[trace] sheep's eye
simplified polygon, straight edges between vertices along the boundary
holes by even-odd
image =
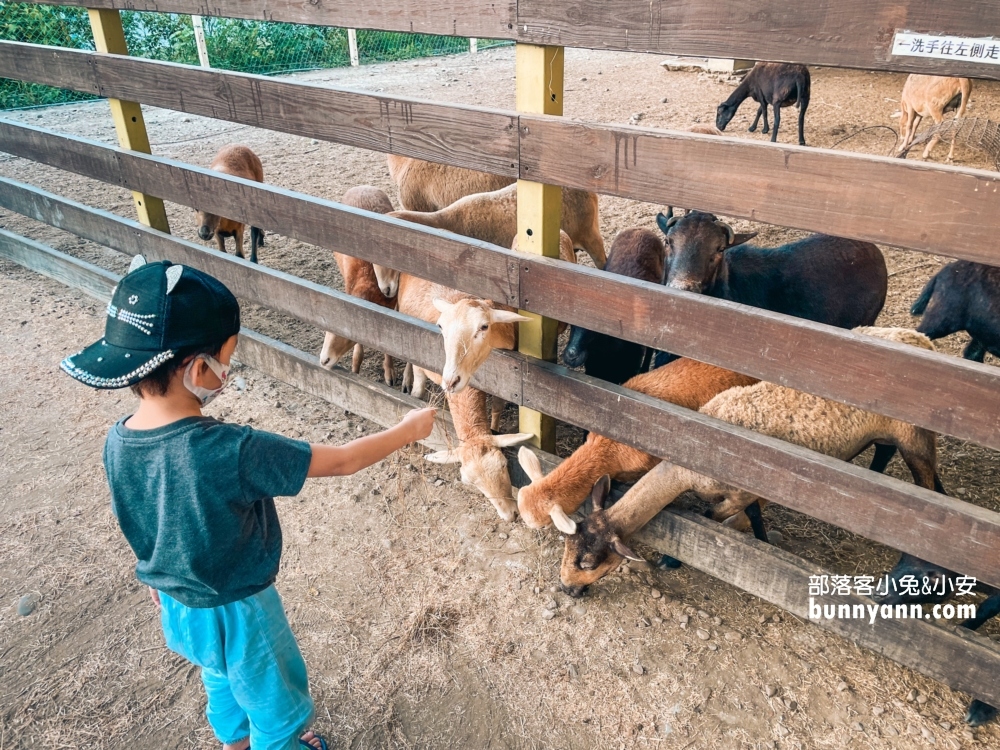
[[[488,330],[489,326],[488,324],[483,324],[480,329],[480,331],[484,331],[484,332]]]
[[[439,330],[443,330],[441,324],[437,323],[439,324],[436,324],[439,329]]]

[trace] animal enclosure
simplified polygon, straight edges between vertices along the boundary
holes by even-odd
[[[524,181],[522,233],[553,213],[551,194],[526,183],[554,185],[703,210],[986,263],[996,263],[997,181],[994,173],[657,129],[564,120],[540,106],[521,105],[517,111],[452,106],[102,54],[0,42],[0,72],[5,76],[391,153],[482,170]],[[842,330],[547,260],[559,228],[532,232],[543,253],[518,253],[341,206],[328,200],[211,173],[200,167],[5,120],[0,122],[0,149],[153,197],[218,213],[261,228],[381,264],[542,316],[673,352],[900,419],[947,435],[999,449],[1000,382],[993,368],[859,336]],[[553,339],[542,327],[530,353],[495,352],[473,384],[539,414],[593,430],[877,541],[1000,586],[1000,515],[565,370],[551,362]],[[844,20],[836,44],[822,42],[834,30],[820,6],[790,14],[807,46],[790,46],[787,28],[768,34],[741,32],[739,7],[692,6],[683,20],[648,16],[648,7],[624,1],[598,4],[521,3],[499,22],[497,6],[466,2],[461,8],[404,4],[402,13],[269,2],[267,20],[506,37],[524,45],[542,44],[695,54],[995,78],[991,66],[890,55],[885,35]],[[0,205],[125,253],[139,252],[200,267],[223,281],[241,297],[438,372],[443,362],[439,335],[433,327],[265,267],[256,267],[31,186],[0,182]],[[666,512],[642,536],[652,546],[807,618],[806,581],[816,568],[684,512]],[[1000,651],[988,640],[921,622],[888,621],[873,629],[851,620],[821,624],[986,702],[1000,704]],[[312,360],[248,335],[239,354],[242,361],[387,423],[407,402],[318,367]],[[2,254],[105,298],[115,280],[106,273],[6,233]],[[927,2],[882,8],[885,27],[974,35],[999,19],[981,3],[950,10],[945,24]],[[262,2],[220,4],[219,15],[265,18]],[[144,9],[187,13],[199,9],[180,1],[145,4]],[[562,99],[562,87],[548,79],[542,95]],[[518,68],[518,86],[530,87],[531,65]],[[443,417],[435,445],[447,443],[448,420]]]

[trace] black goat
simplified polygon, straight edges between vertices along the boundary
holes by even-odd
[[[986,352],[1000,357],[1000,268],[966,261],[956,261],[945,266],[930,279],[911,309],[912,315],[924,315],[917,330],[934,340],[962,330],[967,331],[972,339],[963,352],[963,358],[983,362]]]
[[[571,367],[584,366],[586,374],[620,385],[643,369],[645,346],[579,327],[573,325],[568,343],[562,354],[563,363]],[[659,283],[663,277],[665,248],[660,238],[653,231],[633,227],[619,233],[612,244],[604,271],[633,278]]]
[[[776,248],[763,248],[745,244],[757,234],[738,234],[711,214],[693,210],[681,219],[659,213],[656,222],[667,238],[666,286],[700,293],[846,329],[874,324],[885,302],[888,276],[883,255],[874,244],[823,235],[814,235]],[[654,363],[659,366],[671,360],[674,356],[659,352]]]
[[[804,145],[804,120],[809,101],[811,80],[806,65],[797,64],[758,62],[726,101],[718,105],[716,124],[720,130],[724,130],[744,100],[749,97],[760,105],[749,132],[754,132],[762,115],[764,121],[762,133],[767,134],[769,129],[767,114],[768,103],[773,107],[774,125],[770,141],[776,141],[780,124],[780,108],[798,104],[799,109],[798,124],[799,145]]]

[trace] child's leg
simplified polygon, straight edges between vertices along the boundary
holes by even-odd
[[[257,594],[225,607],[226,653],[227,673],[233,696],[249,717],[252,750],[299,750],[299,735],[306,729],[313,716],[313,703],[309,694],[306,667],[287,621],[279,595],[273,586]]]
[[[236,744],[250,735],[250,724],[247,714],[240,706],[233,695],[225,671],[224,639],[220,630],[221,623],[216,609],[202,609],[188,608],[165,594],[161,594],[161,620],[167,645],[172,650],[202,668],[202,680],[206,690],[207,702],[206,715],[216,737],[224,744]]]

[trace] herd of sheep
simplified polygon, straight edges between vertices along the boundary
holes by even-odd
[[[504,402],[469,386],[471,378],[493,349],[517,349],[519,312],[399,271],[335,252],[346,293],[440,326],[447,360],[440,375],[408,364],[401,378],[403,390],[422,398],[427,378],[442,386],[460,442],[456,448],[427,456],[431,462],[460,464],[462,481],[477,487],[505,521],[519,516],[532,529],[553,525],[566,536],[560,576],[566,592],[577,597],[626,558],[637,559],[628,538],[683,492],[693,491],[712,504],[711,517],[768,541],[761,512],[763,499],[592,432],[581,446],[546,477],[536,454],[522,446],[518,459],[531,482],[514,495],[503,448],[528,442],[530,434],[497,434]],[[693,210],[678,218],[670,208],[656,218],[660,233],[641,226],[620,231],[607,254],[599,225],[597,195],[564,188],[560,242],[560,259],[572,263],[581,249],[604,271],[734,301],[933,351],[933,340],[964,329],[973,337],[963,356],[982,362],[987,351],[1000,357],[1000,269],[962,261],[949,264],[932,278],[912,308],[924,317],[917,330],[873,327],[886,299],[888,276],[881,250],[869,243],[817,234],[773,249],[747,244],[754,234],[740,234],[712,214]],[[568,367],[584,367],[588,375],[848,462],[874,444],[873,470],[882,471],[898,449],[918,486],[944,493],[937,469],[937,436],[926,429],[734,372],[574,327],[562,356]],[[386,193],[369,185],[351,188],[341,200],[347,205],[507,247],[517,246],[516,186],[513,179],[391,155],[387,162],[404,210],[396,211]],[[773,110],[772,142],[776,139],[782,106],[799,105],[799,143],[810,92],[809,70],[800,65],[758,64],[718,110],[717,127],[695,126],[691,130],[720,134],[746,97],[760,105],[751,132],[762,116],[768,132],[767,106]],[[968,79],[909,76],[903,90],[901,124],[905,150],[923,116],[939,121],[950,108],[964,114],[970,90]],[[225,146],[211,164],[212,170],[263,182],[261,161],[245,146]],[[225,251],[225,237],[235,237],[237,255],[243,256],[244,225],[199,211],[198,236]],[[352,371],[359,372],[364,354],[360,344],[327,332],[319,361],[328,368],[353,349]],[[904,554],[889,575],[897,583],[905,574],[945,582],[958,574]],[[1000,609],[1000,593],[982,586],[988,596],[976,618],[962,624],[975,630]],[[637,483],[611,508],[603,507],[612,479]],[[996,709],[975,700],[965,720],[975,725],[994,717]],[[396,364],[386,355],[383,366],[386,383],[397,384]],[[251,261],[264,241],[262,230],[251,227]],[[595,510],[581,521],[571,517],[591,495]],[[906,596],[906,603],[942,601],[943,595]],[[893,592],[882,603],[900,603],[905,595]],[[924,151],[925,159],[937,141],[933,138]]]

